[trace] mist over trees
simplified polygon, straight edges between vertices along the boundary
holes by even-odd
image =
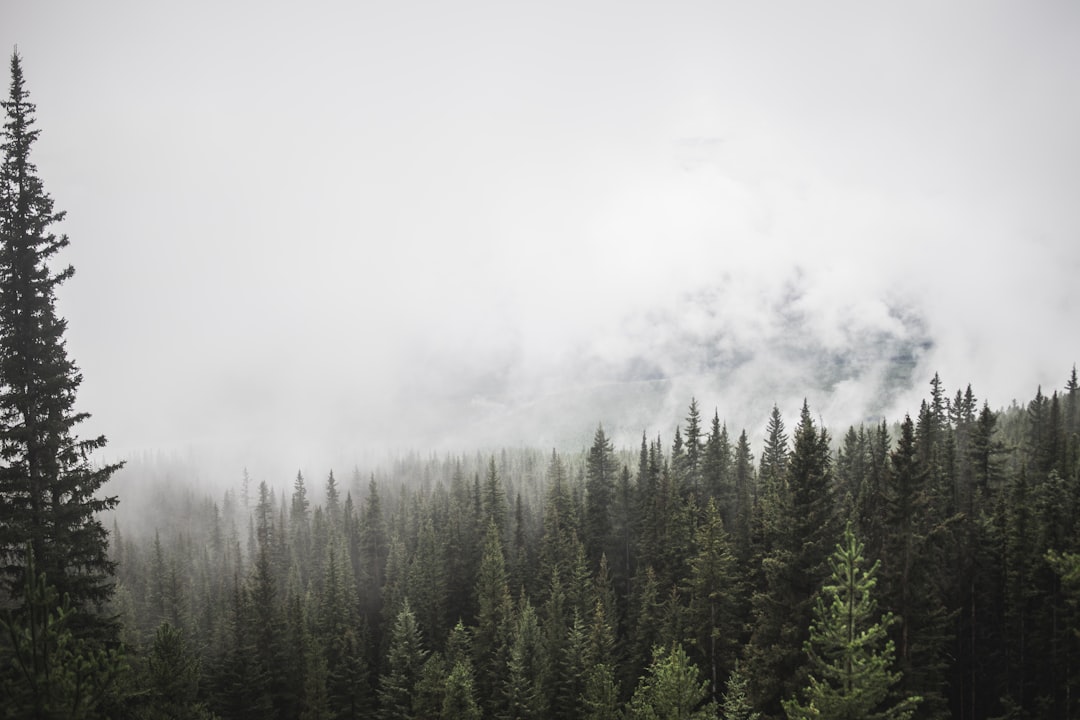
[[[54,311],[55,288],[73,271],[52,272],[47,261],[68,242],[49,228],[60,220],[28,157],[37,132],[15,54],[0,173],[0,552],[3,564],[0,629],[0,697],[5,717],[368,718],[967,718],[1077,717],[1080,679],[1080,389],[1075,366],[1063,389],[996,412],[968,386],[951,394],[935,374],[926,399],[911,415],[832,433],[805,401],[794,424],[774,405],[759,449],[691,398],[684,418],[660,434],[645,428],[639,448],[616,448],[599,423],[589,448],[509,448],[479,454],[405,455],[367,474],[307,476],[282,469],[282,485],[238,469],[235,485],[218,494],[196,489],[195,479],[174,475],[153,486],[153,462],[131,467],[155,495],[136,527],[113,515],[110,535],[101,518],[118,500],[97,497],[116,466],[94,466],[88,458],[105,440],[79,440],[73,402],[81,377],[64,350],[65,323]]]
[[[996,412],[968,388],[949,396],[938,377],[914,415],[831,434],[805,404],[793,426],[775,409],[756,457],[743,429],[734,444],[718,413],[706,424],[694,400],[668,440],[646,434],[638,450],[614,448],[600,425],[590,446],[575,452],[518,448],[489,453],[403,456],[366,475],[297,477],[277,488],[239,475],[220,496],[191,491],[176,476],[157,494],[157,521],[167,534],[114,527],[119,609],[129,652],[143,663],[163,626],[181,634],[200,666],[200,682],[189,698],[223,717],[269,716],[274,717],[761,717],[1072,717],[1077,715],[1078,607],[1076,510],[1080,501],[1080,396],[1074,371],[1063,389]],[[132,470],[151,478],[154,468],[146,465]]]
[[[0,693],[8,717],[86,717],[108,706],[123,670],[116,641],[118,628],[108,602],[113,598],[115,562],[108,554],[108,535],[98,515],[116,505],[117,497],[98,497],[98,492],[118,465],[93,466],[88,455],[105,446],[105,438],[79,439],[76,427],[89,416],[73,409],[81,375],[67,355],[64,340],[66,321],[55,313],[56,289],[75,272],[70,265],[55,273],[49,262],[69,241],[54,230],[65,214],[56,210],[30,156],[39,132],[35,127],[35,108],[25,87],[19,55],[14,52],[10,62],[10,91],[4,107],[0,173],[0,605],[7,613],[0,623]]]

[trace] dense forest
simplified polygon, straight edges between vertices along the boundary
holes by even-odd
[[[691,399],[685,415],[660,434],[646,429],[637,449],[616,448],[599,424],[590,446],[577,451],[517,448],[473,455],[404,455],[370,472],[295,478],[286,488],[238,470],[233,488],[198,491],[193,478],[158,473],[152,462],[132,462],[122,475],[154,498],[134,515],[111,514],[125,497],[107,496],[119,467],[92,462],[105,438],[79,439],[75,397],[82,377],[64,349],[65,322],[54,309],[56,290],[74,270],[50,270],[50,261],[69,241],[49,229],[61,220],[30,159],[35,113],[13,55],[0,178],[0,711],[7,718],[681,718],[1067,718],[1080,716],[1080,533],[1080,392],[1075,365],[1063,388],[996,412],[969,387],[950,392],[935,374],[927,398],[911,415],[830,433],[806,402],[795,420],[774,406],[759,448]]]
[[[637,452],[616,451],[600,426],[589,449],[576,453],[515,449],[484,456],[406,457],[367,477],[307,479],[299,473],[286,491],[243,476],[219,497],[201,496],[176,479],[155,488],[161,531],[138,536],[114,525],[111,549],[117,565],[115,605],[134,676],[155,698],[204,707],[221,717],[636,717],[800,717],[812,701],[825,717],[945,717],[1074,717],[1078,677],[1077,527],[1080,397],[1075,370],[1065,389],[995,413],[968,388],[950,397],[937,377],[913,420],[850,428],[835,440],[805,406],[792,430],[775,407],[757,454],[742,431],[734,438],[716,413],[706,421],[694,400],[669,442],[645,435]],[[849,599],[861,642],[828,643],[842,628],[830,605]],[[160,675],[187,678],[184,687],[154,685]],[[843,676],[844,653],[863,668]]]

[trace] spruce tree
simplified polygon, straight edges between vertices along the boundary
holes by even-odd
[[[700,499],[700,494],[702,483],[702,459],[705,449],[705,443],[702,437],[704,433],[702,427],[701,417],[695,398],[692,398],[686,419],[685,444],[685,456],[683,472],[683,481],[688,486],[692,493]]]
[[[478,605],[477,623],[473,633],[473,650],[478,677],[478,689],[481,702],[492,715],[497,714],[503,707],[501,690],[507,675],[506,665],[512,609],[500,531],[493,520],[488,525],[483,556],[476,582],[476,594]]]
[[[628,707],[628,717],[632,720],[706,720],[717,717],[717,705],[709,699],[708,681],[699,680],[699,670],[690,660],[680,644],[675,643],[669,651],[661,646],[655,649],[652,662],[645,676],[641,678]]]
[[[734,662],[735,647],[740,629],[736,613],[740,588],[729,540],[715,502],[710,498],[705,510],[705,515],[695,534],[696,553],[689,562],[690,573],[685,586],[690,598],[688,612],[698,657],[702,659],[713,699],[719,699],[721,680]]]
[[[423,647],[423,639],[415,617],[410,609],[408,599],[404,599],[393,626],[387,660],[388,670],[379,680],[380,719],[385,720],[408,720],[414,717],[413,708],[413,691],[428,651]]]
[[[594,568],[598,565],[601,555],[610,554],[616,557],[617,547],[613,540],[613,502],[615,494],[617,471],[613,447],[603,430],[602,426],[598,426],[586,462],[586,498],[583,534],[590,568]]]
[[[893,642],[887,638],[887,628],[893,621],[891,614],[879,615],[873,593],[876,583],[877,562],[866,570],[862,546],[849,525],[830,560],[831,576],[817,599],[809,641],[804,645],[812,667],[807,686],[802,690],[803,700],[786,700],[783,707],[789,719],[825,717],[830,720],[904,720],[911,717],[919,701],[917,695],[890,699],[890,691],[901,675],[892,669],[894,657]]]
[[[480,720],[482,713],[475,699],[474,676],[471,665],[466,658],[455,663],[446,679],[441,716],[441,720]]]
[[[55,589],[48,583],[45,574],[36,572],[34,555],[30,555],[25,573],[24,605],[15,612],[7,611],[0,619],[0,713],[6,718],[83,718],[87,720],[111,717],[110,706],[115,703],[118,688],[126,669],[126,663],[119,651],[101,649],[96,642],[77,637],[71,630],[73,612],[68,597],[59,598]]]
[[[790,696],[802,683],[807,669],[800,650],[810,623],[813,599],[826,575],[829,550],[835,541],[828,434],[823,430],[818,431],[805,401],[790,456],[786,458],[784,476],[775,489],[761,499],[762,515],[769,519],[761,565],[761,587],[753,596],[753,632],[744,653],[755,702],[766,716],[780,716],[782,698]],[[763,462],[763,469],[773,464]]]
[[[68,323],[55,312],[56,289],[75,272],[70,265],[56,273],[49,264],[69,242],[66,235],[57,235],[53,229],[65,216],[55,208],[29,155],[39,133],[35,126],[35,105],[29,101],[17,52],[11,58],[10,97],[1,103],[7,117],[0,136],[3,161],[0,170],[0,576],[8,596],[25,602],[24,586],[18,582],[32,552],[38,572],[44,572],[61,597],[68,597],[76,614],[75,631],[82,625],[104,626],[101,621],[85,622],[113,593],[114,562],[107,556],[107,532],[96,515],[117,505],[116,497],[96,498],[96,493],[120,465],[92,466],[89,456],[106,445],[104,436],[80,440],[74,430],[89,414],[75,411],[76,394],[83,377],[68,355],[63,337]]]

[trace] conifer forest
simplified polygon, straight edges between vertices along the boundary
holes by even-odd
[[[208,490],[150,456],[111,466],[94,460],[105,438],[80,438],[75,399],[83,377],[68,353],[55,295],[74,270],[51,264],[69,242],[56,228],[62,218],[34,164],[35,114],[17,53],[11,57],[0,175],[0,712],[3,718],[435,719],[517,719],[1080,718],[1080,385],[1072,358],[1063,358],[1060,388],[1033,387],[1029,399],[1000,407],[993,387],[949,386],[935,374],[922,402],[904,414],[850,427],[829,427],[808,402],[791,418],[774,406],[765,428],[728,427],[722,408],[701,407],[692,396],[668,427],[646,428],[637,447],[617,447],[604,429],[619,418],[583,418],[594,439],[583,449],[510,447],[462,453],[406,452],[370,468],[328,468],[317,476],[283,468],[279,477],[256,477],[239,467],[230,486]],[[138,522],[118,511],[132,482],[142,485]]]

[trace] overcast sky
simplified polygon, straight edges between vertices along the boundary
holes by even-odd
[[[34,156],[72,242],[64,257],[78,268],[60,296],[70,352],[85,374],[79,406],[95,415],[82,432],[105,432],[115,456],[141,450],[212,451],[236,463],[321,468],[368,447],[424,448],[502,442],[545,444],[621,421],[580,398],[620,396],[629,408],[642,381],[660,379],[666,397],[633,415],[627,442],[644,430],[669,437],[692,394],[731,423],[758,433],[774,401],[794,421],[803,395],[827,424],[842,427],[878,413],[895,348],[915,348],[905,386],[887,391],[891,412],[914,411],[936,369],[951,392],[968,382],[995,407],[1031,397],[1037,385],[1060,388],[1080,351],[1080,5],[1074,2],[427,2],[20,2],[0,1],[0,48],[18,47],[42,134]],[[828,384],[815,381],[822,364],[843,368]]]

